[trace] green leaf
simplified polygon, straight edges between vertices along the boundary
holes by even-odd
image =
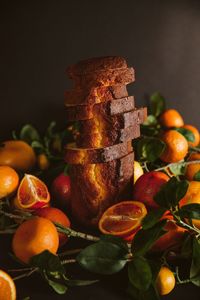
[[[200,245],[199,241],[195,238],[193,240],[193,253],[192,262],[190,270],[190,276],[191,282],[195,285],[199,286],[200,288]]]
[[[53,273],[57,272],[63,274],[65,273],[65,270],[58,256],[54,255],[50,252],[47,250],[46,250],[41,253],[32,257],[30,263],[33,267],[38,267],[41,271],[46,270],[51,273]]]
[[[146,119],[143,123],[142,125],[147,126],[154,126],[158,124],[157,118],[153,115],[148,115]]]
[[[31,143],[31,147],[34,149],[37,149],[42,151],[43,153],[44,151],[44,147],[42,143],[38,141],[34,140],[36,141],[32,141]]]
[[[148,213],[142,221],[142,228],[146,230],[147,229],[148,229],[154,226],[160,219],[166,211],[166,208],[160,207],[162,208],[157,208],[159,209],[149,211]]]
[[[178,180],[176,177],[172,177],[167,183],[162,186],[159,192],[155,195],[154,199],[157,204],[162,207],[164,207],[168,209],[172,207],[175,207],[182,198],[183,198],[187,191],[189,183],[185,180],[179,181]]]
[[[135,255],[145,255],[145,253],[149,251],[154,244],[158,238],[165,234],[166,232],[164,229],[165,223],[166,225],[166,220],[162,220],[157,223],[152,227],[148,229],[144,230],[144,229],[139,230],[137,234],[136,234],[134,238],[131,246],[132,250],[132,253]]]
[[[175,128],[175,130],[182,134],[186,139],[188,142],[192,142],[192,144],[195,140],[195,137],[192,131],[189,130],[185,128]]]
[[[180,163],[175,163],[169,166],[170,171],[176,176],[184,175],[185,173],[185,162],[178,162]]]
[[[151,269],[149,265],[147,260],[143,257],[137,257],[137,256],[133,258],[133,259],[128,265],[128,272],[129,280],[134,287],[140,290],[144,291],[148,290],[148,289],[150,286],[152,278],[152,274]]]
[[[39,133],[38,132],[32,125],[28,124],[24,126],[23,126],[20,132],[20,139],[23,140],[29,144],[30,144],[34,141],[39,141],[40,139]]]
[[[194,181],[200,181],[200,170],[197,172],[196,172],[193,178]]]
[[[86,286],[94,284],[100,281],[98,280],[68,280],[66,283],[68,287],[81,286]]]
[[[178,215],[182,218],[195,219],[200,220],[200,204],[196,203],[192,203],[192,204],[185,205],[181,207],[177,213],[177,215]]]
[[[46,132],[46,137],[50,138],[54,137],[54,130],[56,126],[56,122],[54,121],[52,121],[49,125]]]
[[[53,289],[56,293],[61,294],[65,294],[68,289],[68,288],[65,284],[57,282],[57,281],[52,280],[47,276],[45,272],[43,273],[44,277],[48,283]]]
[[[165,99],[159,92],[156,92],[150,96],[150,110],[151,114],[152,114],[156,117],[158,117],[165,109],[166,108]]]
[[[117,245],[125,250],[125,254],[126,252],[128,255],[129,249],[127,244],[122,238],[112,235],[107,234],[105,235],[101,235],[100,238],[101,241],[109,242]]]
[[[104,241],[100,241],[97,243],[93,243],[95,244],[90,245],[80,252],[80,254],[76,257],[78,263],[84,268],[92,272],[100,274],[113,274],[118,272],[122,269],[123,269],[125,265],[127,262],[127,251],[122,247],[116,244],[110,242]]]
[[[144,160],[150,162],[152,162],[159,158],[162,152],[164,151],[165,145],[161,140],[157,138],[151,138],[149,137],[140,139],[137,145],[137,155],[139,156],[139,160]]]

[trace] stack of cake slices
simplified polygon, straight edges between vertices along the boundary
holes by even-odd
[[[129,96],[127,90],[127,85],[135,81],[134,69],[127,66],[126,60],[120,57],[103,57],[101,58],[95,58],[83,61],[69,67],[67,71],[69,76],[74,82],[74,89],[65,92],[65,105],[68,121],[77,121],[79,125],[79,134],[74,147],[65,149],[65,160],[70,166],[70,173],[72,184],[72,196],[71,207],[72,213],[79,223],[88,226],[96,226],[102,214],[108,207],[121,200],[127,200],[128,194],[133,178],[133,169],[134,155],[132,145],[132,140],[140,136],[140,124],[144,122],[147,113],[146,108],[135,109],[134,96]]]

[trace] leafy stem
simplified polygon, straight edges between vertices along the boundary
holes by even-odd
[[[195,160],[191,161],[183,162],[182,161],[175,163],[171,163],[159,168],[158,168],[153,171],[160,171],[164,170],[166,171],[171,167],[177,166],[181,164],[182,166],[186,166],[192,164],[196,164],[200,163],[200,160]]]

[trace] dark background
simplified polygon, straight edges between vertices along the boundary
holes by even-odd
[[[171,0],[166,1],[138,0],[106,0],[97,1],[91,0],[42,1],[1,1],[0,8],[0,132],[0,139],[8,138],[12,129],[19,129],[24,123],[32,123],[43,130],[51,120],[55,120],[62,126],[66,123],[63,102],[63,96],[65,88],[70,87],[70,83],[65,74],[65,69],[68,65],[89,57],[111,55],[120,55],[125,57],[136,70],[136,83],[129,89],[136,97],[137,107],[146,103],[146,96],[155,91],[160,91],[167,99],[168,107],[173,107],[179,110],[183,115],[185,122],[200,126],[199,111],[200,80],[200,1],[196,0]],[[103,298],[108,299],[126,299],[123,294],[114,291],[120,284],[120,280],[107,286],[101,285],[70,291],[66,299],[98,300]],[[42,284],[36,280],[20,289],[22,296],[33,295],[31,299],[44,299],[60,299],[60,295],[54,297],[50,294],[44,294]],[[197,295],[197,289],[188,286],[177,288],[173,294],[165,299],[200,299]]]

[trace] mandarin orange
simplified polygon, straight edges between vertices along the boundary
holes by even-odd
[[[45,218],[39,217],[34,217],[29,219],[21,224],[17,229],[13,237],[12,244],[12,248],[15,255],[18,259],[25,263],[29,263],[31,257],[40,253],[46,250],[51,251],[54,255],[57,252],[59,244],[59,239],[57,230],[54,224],[49,220]]]
[[[180,161],[183,159],[184,159],[188,152],[188,143],[185,137],[180,133],[175,130],[168,130],[164,132],[161,138],[161,139],[165,144],[165,148],[160,157],[161,160],[168,163],[172,163]]]
[[[174,109],[168,109],[163,112],[160,117],[159,120],[162,126],[166,128],[181,127],[184,125],[184,122],[182,117],[178,111]]]

